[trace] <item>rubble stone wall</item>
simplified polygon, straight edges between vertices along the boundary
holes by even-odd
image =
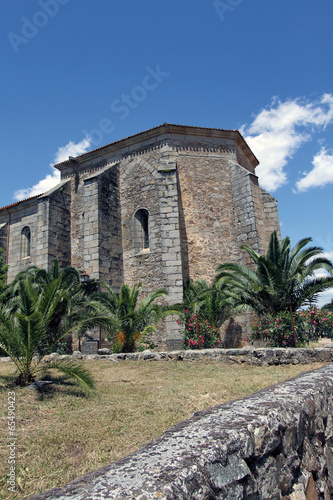
[[[162,499],[166,500],[199,499],[225,499],[298,500],[317,499],[330,500],[333,494],[333,365],[329,364],[316,371],[304,373],[295,378],[260,391],[246,398],[228,403],[196,413],[188,420],[175,425],[156,440],[146,445],[138,451],[108,466],[86,475],[67,485],[33,497],[34,500],[56,499],[60,500],[127,499]]]

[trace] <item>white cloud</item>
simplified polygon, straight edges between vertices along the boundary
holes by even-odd
[[[323,292],[318,296],[318,301],[317,303],[320,308],[327,304],[331,302],[333,298],[333,290],[331,289],[330,289]]]
[[[43,179],[36,184],[29,188],[21,189],[15,191],[14,196],[15,200],[18,201],[43,193],[49,190],[57,184],[59,183],[60,179],[60,171],[55,171],[51,173],[53,174],[49,174]]]
[[[71,141],[63,147],[59,147],[59,148],[55,156],[55,163],[59,163],[68,159],[69,155],[74,157],[84,153],[87,151],[91,144],[91,140],[89,137],[85,137],[81,142],[75,143]]]
[[[319,256],[324,257],[332,261],[333,263],[333,251],[328,251],[330,252],[324,252]]]
[[[327,290],[323,292],[322,292],[318,295],[318,299],[317,304],[320,308],[329,303],[333,298],[333,288],[331,288]],[[318,269],[314,273],[314,277],[317,278],[323,278],[329,276],[329,274],[327,271]],[[333,262],[333,251],[329,251],[331,252],[322,252],[321,256],[326,258]]]
[[[270,107],[261,111],[249,126],[243,124],[241,131],[260,163],[256,170],[262,186],[270,191],[274,191],[287,182],[287,175],[284,168],[288,161],[300,147],[304,143],[310,140],[313,132],[317,130],[323,130],[329,124],[333,122],[333,94],[324,94],[319,102],[306,101],[299,98],[282,102],[274,98]]]
[[[333,155],[328,154],[327,150],[323,147],[313,158],[313,169],[309,172],[304,174],[304,177],[297,181],[296,186],[298,191],[305,191],[310,188],[315,187],[324,186],[329,183],[333,183]]]
[[[59,183],[60,179],[60,172],[56,169],[54,169],[53,164],[51,164],[52,172],[51,174],[47,174],[46,177],[31,187],[17,190],[14,194],[14,199],[17,201],[43,193],[51,189]],[[91,144],[91,140],[89,137],[85,137],[81,142],[75,143],[71,141],[66,145],[59,148],[54,157],[54,163],[59,163],[68,159],[69,156],[76,156],[85,153]]]

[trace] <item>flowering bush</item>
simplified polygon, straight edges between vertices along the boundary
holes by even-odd
[[[316,340],[320,337],[333,337],[333,313],[317,308],[308,308],[310,309],[297,311],[293,313],[294,322],[298,346],[303,346],[311,340]],[[259,323],[254,326],[254,330],[252,336],[252,340],[264,340],[269,347],[293,347],[295,346],[292,322],[290,311],[263,318]]]
[[[329,312],[326,310],[313,307],[306,310],[299,311],[298,314],[302,320],[309,334],[310,339],[316,340],[320,337],[326,337],[333,338],[333,313]]]
[[[277,314],[273,316],[268,316],[262,319],[259,323],[254,326],[254,330],[252,336],[252,340],[261,340],[265,341],[268,347],[295,347],[295,343],[291,315],[289,311]],[[296,312],[293,315],[298,347],[304,346],[310,340],[304,327],[304,324],[300,316]]]
[[[177,323],[185,329],[181,331],[184,335],[184,340],[183,342],[185,349],[189,349],[212,348],[221,346],[221,341],[216,336],[213,330],[211,325],[206,321],[201,321],[199,316],[197,322],[197,315],[193,313],[186,309],[185,308],[182,314],[181,314]]]

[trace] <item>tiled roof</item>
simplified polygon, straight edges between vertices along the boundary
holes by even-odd
[[[235,133],[239,134],[240,138],[245,142],[239,131],[236,129],[232,130],[226,129],[222,129],[207,127],[203,127],[187,125],[171,124],[166,122],[160,125],[146,130],[129,136],[118,140],[100,147],[94,149],[82,154],[75,157],[75,158],[79,158],[83,157],[92,153],[117,144],[142,135],[146,134],[150,132],[155,131],[163,127],[173,127],[186,128],[198,130],[213,131],[220,132]],[[66,160],[55,165],[55,167],[68,163],[70,163],[70,160]]]
[[[39,193],[41,194],[35,195],[33,196],[8,205],[1,207],[0,206],[0,211],[8,209],[16,206],[20,204],[29,200],[31,200],[39,197],[44,193]]]

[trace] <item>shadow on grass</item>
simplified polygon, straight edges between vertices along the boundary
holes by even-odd
[[[0,392],[6,391],[10,388],[16,387],[15,380],[16,375],[14,374],[10,375],[0,375]]]
[[[56,375],[49,373],[51,372],[45,371],[38,381],[42,383],[48,381],[52,383],[48,384],[42,384],[31,389],[31,390],[35,390],[38,395],[38,400],[42,400],[45,399],[49,400],[60,393],[67,395],[73,396],[79,398],[85,398],[86,396],[84,392],[75,382],[65,375]]]
[[[78,398],[83,398],[87,397],[84,392],[75,382],[64,375],[59,376],[46,372],[36,380],[36,384],[31,384],[25,387],[20,386],[16,383],[16,379],[18,372],[7,375],[0,375],[0,393],[7,392],[10,390],[14,390],[19,387],[28,391],[35,391],[39,401],[45,399],[49,400],[60,393]],[[43,382],[51,382],[47,384],[43,384]]]

